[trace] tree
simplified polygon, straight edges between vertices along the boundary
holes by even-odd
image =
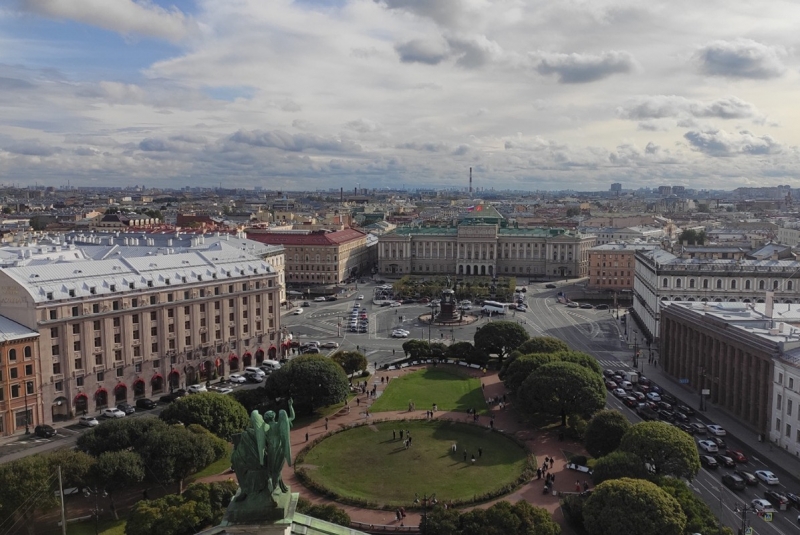
[[[249,415],[254,410],[259,410],[259,412],[265,412],[267,403],[269,397],[267,391],[262,385],[253,389],[242,389],[236,390],[228,395],[241,404]]]
[[[706,239],[706,235],[705,231],[697,231],[693,229],[687,229],[682,231],[678,238],[678,242],[683,243],[685,242],[689,245],[703,245]]]
[[[590,535],[650,535],[654,534],[665,535],[683,535],[686,522],[686,518],[677,500],[652,482],[638,479],[623,478],[604,482],[597,486],[584,505],[583,512],[585,528]]]
[[[292,359],[289,363],[272,373],[267,380],[266,387],[271,396],[282,398],[293,398],[295,411],[299,414],[311,414],[318,408],[342,402],[346,399],[349,389],[349,381],[342,368],[324,355],[309,354]]]
[[[332,504],[313,504],[306,498],[300,496],[296,509],[298,513],[304,514],[322,520],[346,527],[350,526],[351,520],[350,516],[342,509]]]
[[[91,470],[91,477],[98,487],[105,489],[109,497],[110,507],[115,519],[119,519],[113,496],[118,491],[144,481],[145,473],[144,465],[139,454],[131,451],[117,451],[115,452],[105,452],[98,457]]]
[[[212,392],[184,396],[173,402],[161,412],[160,418],[168,424],[182,423],[185,425],[198,424],[219,437],[229,441],[234,434],[239,433],[245,429],[249,422],[248,414],[242,404],[226,395]]]
[[[542,336],[540,337],[532,337],[526,341],[517,348],[522,354],[557,353],[570,351],[570,347],[564,342],[558,338],[546,336]]]
[[[430,345],[427,341],[414,339],[405,342],[401,345],[406,356],[408,356],[414,359],[428,358],[430,355]]]
[[[507,501],[499,501],[487,509],[475,509],[462,513],[455,509],[436,506],[428,513],[423,532],[427,535],[472,535],[478,533],[482,535],[559,535],[561,531],[560,527],[552,518],[548,511],[542,508],[535,507],[524,501],[520,501],[513,505]]]
[[[524,328],[520,324],[509,321],[494,321],[479,328],[474,335],[474,343],[476,349],[486,355],[497,354],[501,364],[507,354],[516,349],[526,341],[529,337]]]
[[[584,443],[587,450],[593,457],[602,457],[609,454],[617,449],[623,436],[631,426],[630,422],[627,419],[622,413],[616,410],[602,410],[593,416],[589,423],[585,434]]]
[[[523,383],[533,371],[539,369],[542,365],[558,361],[558,359],[555,355],[547,354],[527,354],[516,359],[508,365],[503,376],[503,381],[507,389],[511,392],[517,392]]]
[[[661,477],[658,482],[659,487],[677,500],[686,518],[685,533],[720,533],[720,535],[733,535],[733,531],[726,526],[719,532],[720,526],[718,520],[714,515],[710,507],[695,494],[684,481],[675,478]]]
[[[181,495],[170,494],[155,500],[143,500],[138,502],[130,512],[125,528],[125,535],[151,535],[157,533],[161,535],[183,535],[195,532],[195,528],[202,522],[202,514],[198,510],[198,503],[184,499]]]
[[[677,428],[664,422],[651,421],[649,422],[640,422],[634,425],[625,433],[620,443],[619,450],[631,453],[637,456],[642,462],[650,464],[655,474],[692,479],[700,469],[699,455],[694,441],[690,435]]]
[[[562,426],[566,425],[568,416],[574,414],[587,418],[605,406],[606,393],[603,381],[597,374],[577,364],[570,362],[554,362],[541,366],[535,373],[531,373],[521,386],[518,393],[523,409],[532,413],[541,412],[553,415],[561,415]]]
[[[156,418],[124,418],[104,421],[99,425],[90,429],[77,438],[77,448],[96,458],[105,451],[119,451],[129,449],[137,450],[145,438],[152,433],[162,431],[169,426],[163,421]]]
[[[568,351],[570,352],[559,353],[557,354],[562,361],[567,362],[572,362],[580,365],[594,372],[599,376],[602,376],[602,369],[595,357],[583,352],[575,351]]]
[[[3,524],[3,530],[8,526],[26,526],[30,535],[35,534],[34,521],[37,511],[44,511],[54,508],[58,503],[54,493],[57,482],[57,477],[45,455],[32,455],[0,465],[0,520]]]
[[[212,436],[195,433],[181,426],[175,425],[149,434],[141,448],[140,453],[150,475],[161,481],[172,482],[178,482],[179,492],[183,492],[183,483],[185,478],[217,460]]]
[[[598,459],[595,464],[592,475],[592,480],[596,485],[604,481],[623,478],[648,479],[652,476],[648,471],[645,465],[639,457],[630,453],[618,451],[615,451],[605,456]]]
[[[351,375],[355,373],[366,369],[368,365],[368,362],[366,358],[362,353],[355,351],[338,351],[330,358],[335,362],[341,366],[347,375]]]
[[[49,462],[52,473],[56,473],[59,466],[61,468],[63,484],[65,488],[75,487],[79,488],[87,485],[92,467],[95,462],[94,458],[86,453],[70,449],[64,449],[51,452],[46,455],[47,461]]]

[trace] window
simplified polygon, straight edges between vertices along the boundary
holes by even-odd
[[[168,318],[173,318],[174,316],[174,309],[168,309]]]
[[[187,336],[185,339],[185,345],[187,346],[191,346],[191,336]]]
[[[773,281],[773,290],[777,290],[779,286],[779,281],[775,280],[777,281]]]
[[[60,354],[60,348],[58,344],[51,346],[51,354],[54,356],[56,356]]]
[[[101,337],[95,337],[94,340],[94,347],[101,347],[102,343],[101,341]]]
[[[777,401],[776,406],[778,410],[782,410],[782,397],[779,393],[777,396]]]
[[[18,378],[18,368],[14,367],[12,368],[10,368],[10,379],[14,379]]]
[[[151,305],[153,305],[157,304],[157,299],[155,295],[151,295],[149,299]]]
[[[157,336],[158,334],[158,328],[154,326],[155,327],[151,327],[151,336]]]
[[[731,280],[730,283],[730,289],[736,289],[737,285],[736,280]]]
[[[155,311],[151,311],[150,313],[150,317],[151,321],[153,321],[157,320],[157,312]]]
[[[153,342],[151,346],[151,353],[157,353],[158,351],[158,344],[157,342]]]
[[[124,373],[124,368],[120,367],[119,366],[116,370],[116,376],[119,377],[123,377]]]
[[[75,370],[81,370],[83,369],[82,358],[76,358],[74,362],[75,362],[75,367],[74,365]]]
[[[790,424],[786,424],[785,429],[785,436],[790,437],[791,435],[791,426]]]
[[[780,418],[776,418],[776,422],[775,429],[780,432],[781,428],[781,422]]]
[[[116,327],[120,327],[121,325],[121,319],[120,317],[117,317],[113,318],[113,326]]]
[[[80,341],[76,341],[73,343],[73,347],[74,351],[80,351],[81,349],[81,343]]]
[[[703,282],[703,289],[708,289],[709,287],[709,283],[708,279],[704,279]]]
[[[137,373],[141,373],[142,371],[142,364],[143,363],[139,362],[134,365],[134,372]]]
[[[190,315],[190,308],[191,307],[188,306],[184,307],[184,315]]]
[[[49,319],[52,320],[56,320],[57,318],[57,311],[55,310],[50,310],[49,313]]]
[[[96,331],[100,331],[101,329],[101,321],[99,320],[95,320],[93,323],[93,330]]]
[[[788,387],[789,389],[793,389],[794,385],[794,379],[791,377],[789,377],[788,380]]]
[[[662,287],[667,288],[668,286],[668,278],[663,278],[662,285]]]
[[[121,342],[121,334],[119,333],[115,333],[114,338],[114,343],[116,344],[120,344]]]
[[[71,314],[73,317],[77,317],[79,314],[79,307],[75,306],[74,305],[71,309]]]
[[[133,347],[133,356],[138,357],[142,356],[141,355],[141,347],[137,345]]]
[[[138,299],[136,298],[132,298],[131,301],[131,306],[134,308],[138,307]]]
[[[200,307],[200,312],[203,313],[205,312],[205,304],[201,304]]]
[[[112,308],[115,312],[116,311],[120,310],[120,301],[117,300],[112,302]]]
[[[191,328],[190,322],[191,321],[187,320],[184,325],[185,329],[188,330]]]
[[[80,334],[80,324],[73,324],[72,327],[72,333],[75,334]]]
[[[784,374],[780,373],[778,375],[778,384],[783,384],[783,375]]]
[[[14,398],[18,398],[20,395],[20,385],[16,384],[11,386],[11,397]],[[23,427],[24,425],[24,420],[23,422]]]
[[[787,399],[787,415],[791,416],[792,414],[793,403],[791,399]]]
[[[131,316],[132,322],[134,324],[138,324],[139,322],[139,318],[138,314],[136,314]]]
[[[765,282],[764,280],[760,280],[759,283],[759,290],[764,290],[765,288]]]
[[[188,291],[184,291],[184,300],[189,300],[190,298],[190,292]]]
[[[102,372],[98,372],[96,376],[97,382],[99,383],[104,381],[104,372],[100,371]]]
[[[234,301],[233,299],[229,299],[228,302],[228,306],[230,307],[234,307]]]
[[[63,381],[56,381],[54,384],[54,388],[56,392],[63,392]]]
[[[682,286],[682,280],[680,279],[676,279],[675,284],[676,288],[681,288]]]
[[[140,332],[137,328],[137,330],[134,330],[132,334],[132,338],[135,340],[139,340],[140,338]]]
[[[168,327],[168,333],[174,333],[175,331],[175,325],[173,324],[169,324]]]
[[[95,365],[99,365],[98,366],[103,364],[103,358],[102,354],[99,354],[95,355]]]
[[[92,307],[92,311],[94,314],[98,314],[100,311],[100,307],[98,303],[94,303]]]
[[[750,290],[751,288],[751,282],[750,280],[746,280],[745,283],[745,290]]]
[[[695,288],[695,279],[690,279],[689,282],[689,288]]]
[[[53,375],[58,375],[61,373],[60,364],[61,363],[53,363]]]
[[[8,353],[8,357],[9,361],[16,361],[17,358],[17,354],[16,349],[12,348],[13,349],[9,349]]]
[[[76,386],[80,387],[84,386],[84,377],[82,376],[76,378]]]
[[[160,368],[160,361],[159,359],[155,359],[154,361],[153,359],[153,368],[157,370],[158,369]]]
[[[56,327],[54,327],[50,329],[50,334],[51,338],[57,338],[58,336],[58,328]]]

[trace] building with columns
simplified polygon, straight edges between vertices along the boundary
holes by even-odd
[[[662,308],[660,362],[664,371],[694,390],[699,398],[703,388],[709,391],[706,400],[722,408],[758,434],[767,437],[795,455],[800,455],[800,341],[800,308],[791,304],[702,303],[672,303]]]
[[[273,266],[275,249],[256,242],[221,236],[206,243],[195,239],[186,247],[159,247],[155,243],[107,242],[76,246],[76,242],[89,239],[76,237],[71,243],[37,245],[36,263],[21,248],[18,266],[6,266],[0,273],[0,309],[3,315],[38,335],[38,347],[32,352],[42,383],[34,398],[40,397],[42,423],[71,419],[83,413],[96,414],[103,408],[143,397],[155,397],[170,390],[221,377],[277,354],[281,342],[279,274]]]
[[[594,244],[594,237],[562,229],[533,229],[509,227],[499,213],[492,207],[480,207],[452,226],[432,227],[401,227],[379,237],[378,250],[379,272],[384,275],[403,274],[417,275],[442,274],[461,276],[517,276],[535,278],[568,278],[587,276],[589,263],[588,251]]]

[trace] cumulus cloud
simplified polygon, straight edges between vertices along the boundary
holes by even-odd
[[[608,51],[599,55],[589,54],[583,54],[537,53],[533,55],[537,62],[535,68],[538,73],[544,75],[557,74],[559,83],[567,84],[586,83],[601,80],[616,74],[625,74],[637,70],[637,64],[633,56],[625,51]]]
[[[709,75],[736,78],[767,79],[781,76],[786,70],[782,58],[786,55],[785,48],[767,45],[748,39],[740,39],[730,41],[719,40],[706,44],[697,51],[697,58],[700,63],[701,71]]]
[[[410,142],[395,145],[397,149],[410,150],[428,152],[446,152],[450,150],[446,144],[440,143],[434,143],[430,142],[426,143]]]
[[[435,65],[445,60],[449,54],[449,48],[446,42],[442,40],[418,39],[414,39],[403,43],[395,45],[395,50],[400,58],[401,62],[408,63],[421,63],[431,65]]]
[[[4,148],[9,153],[25,156],[37,156],[44,157],[51,156],[61,151],[59,148],[44,144],[38,140],[33,139],[16,142]]]
[[[721,157],[740,155],[767,155],[781,153],[782,147],[769,135],[757,136],[746,130],[738,132],[727,132],[723,130],[707,130],[705,131],[690,131],[683,135],[694,150],[701,152],[710,156]]]
[[[466,38],[460,37],[451,37],[447,39],[452,55],[457,58],[456,64],[467,69],[479,68],[493,61],[499,60],[503,58],[504,52],[501,46],[496,42],[483,35],[479,35]]]
[[[291,152],[303,152],[308,150],[326,152],[357,152],[361,150],[360,146],[352,141],[329,137],[325,137],[313,134],[291,134],[278,130],[271,131],[251,130],[240,130],[228,138],[230,142],[258,147],[269,147]]]
[[[174,7],[168,10],[148,1],[120,0],[21,0],[21,5],[23,9],[51,18],[72,20],[123,34],[135,34],[175,41],[181,40],[195,30],[197,26],[193,20]]]
[[[383,0],[378,2],[393,10],[403,11],[424,18],[430,19],[440,25],[449,27],[458,24],[464,17],[467,3],[460,0]]]
[[[617,109],[617,115],[624,119],[649,122],[651,125],[653,119],[679,118],[683,120],[688,118],[753,119],[757,121],[763,121],[763,116],[754,105],[734,96],[730,96],[708,101],[701,101],[673,95],[655,95],[635,98]],[[640,124],[640,128],[647,129],[647,128]]]

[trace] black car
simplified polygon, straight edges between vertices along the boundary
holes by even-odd
[[[790,492],[786,492],[785,495],[789,501],[789,503],[795,507],[796,508],[800,509],[800,497],[796,494]]]
[[[381,307],[387,307],[391,306],[392,303],[388,301],[386,301],[380,304]]]
[[[177,389],[172,392],[176,397],[182,397],[188,394],[186,390],[181,388],[182,389]]]
[[[159,398],[159,402],[168,404],[173,402],[180,397],[174,394],[176,393],[171,393],[173,394],[168,394],[164,395]]]
[[[700,455],[700,461],[706,468],[711,469],[715,469],[719,467],[718,463],[715,458],[708,455]]]
[[[311,303],[307,301],[304,301],[301,306],[304,308],[308,308],[311,307]]]
[[[683,413],[678,411],[678,412],[673,413],[675,414],[675,420],[682,423],[689,423],[689,419],[688,416]]]
[[[329,302],[338,300],[337,299],[336,296],[328,296],[324,299]]]
[[[677,403],[677,399],[673,396],[665,392],[660,393],[662,401],[667,403],[671,405],[676,405]]]
[[[414,304],[416,301],[414,299],[410,299],[404,299],[400,302],[403,304]]]
[[[545,285],[545,288],[552,289],[558,288],[557,287],[557,285],[552,283],[549,283]]]
[[[743,490],[746,486],[744,479],[734,474],[727,473],[722,476],[722,483],[733,490]]]
[[[782,511],[787,509],[789,505],[789,499],[784,495],[778,492],[770,490],[766,490],[764,493],[764,497],[778,510]]]
[[[718,463],[723,466],[729,468],[734,468],[736,465],[735,461],[731,458],[725,455],[717,454],[714,456]]]
[[[690,424],[683,422],[678,422],[677,424],[676,422],[676,427],[689,434],[692,435],[694,434],[694,429]]]
[[[695,415],[695,411],[691,408],[685,405],[681,404],[679,404],[676,408],[678,411],[690,417]]]
[[[674,421],[675,420],[675,416],[672,410],[660,409],[656,412],[658,412],[659,418],[665,421],[670,422]]]
[[[707,440],[709,440],[715,443],[720,450],[724,449],[728,446],[727,445],[724,440],[719,437],[711,437]]]
[[[259,383],[263,382],[263,378],[261,375],[250,372],[244,374],[244,376],[247,382],[252,383]]]
[[[136,400],[135,407],[141,409],[150,410],[156,408],[157,404],[153,400],[145,398],[141,398]]]
[[[598,304],[600,305],[596,305],[595,309],[598,310],[608,310],[609,308],[610,307],[606,304]]]
[[[57,434],[56,430],[50,425],[43,424],[41,425],[37,425],[34,429],[34,434],[39,437],[44,438],[51,438]]]
[[[752,473],[745,471],[740,470],[736,470],[732,473],[743,479],[747,485],[758,485],[758,480]]]
[[[125,402],[117,404],[117,409],[121,410],[123,412],[127,415],[133,414],[136,410],[134,406],[126,402]]]

